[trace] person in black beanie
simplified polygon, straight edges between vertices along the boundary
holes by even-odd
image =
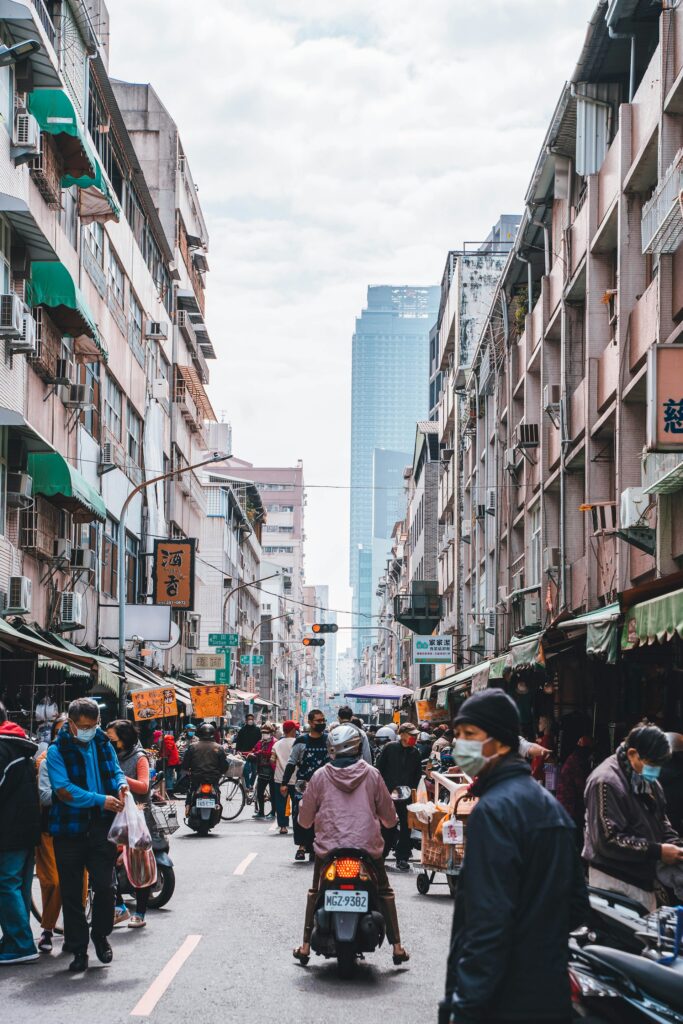
[[[501,1024],[506,1021],[524,1021],[530,1024],[561,1024],[572,1019],[568,969],[569,933],[587,919],[589,906],[586,886],[574,836],[574,823],[554,797],[531,778],[529,765],[518,755],[520,720],[515,702],[501,690],[489,688],[465,700],[454,721],[456,739],[453,750],[455,763],[476,780],[470,790],[479,799],[467,821],[464,864],[458,879],[444,999],[439,1008],[439,1024]]]

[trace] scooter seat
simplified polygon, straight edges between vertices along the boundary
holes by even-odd
[[[641,956],[603,946],[591,945],[584,948],[586,952],[595,956],[608,965],[620,971],[648,994],[661,1000],[679,1012],[683,1012],[683,962],[679,959],[670,966],[664,966]]]

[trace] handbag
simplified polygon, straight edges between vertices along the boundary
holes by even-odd
[[[131,884],[135,888],[146,888],[156,883],[157,877],[157,865],[153,850],[144,850],[124,847],[123,854],[123,860],[126,873]]]

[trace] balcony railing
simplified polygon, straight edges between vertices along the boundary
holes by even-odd
[[[642,213],[641,237],[643,253],[674,253],[683,239],[683,149],[678,152],[652,197],[644,207]]]
[[[31,0],[36,11],[39,20],[49,40],[53,47],[55,46],[56,36],[56,30],[44,1],[45,0]]]

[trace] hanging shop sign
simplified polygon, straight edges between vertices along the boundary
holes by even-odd
[[[134,691],[130,694],[133,706],[134,717],[135,721],[144,721],[155,718],[176,717],[178,712],[175,689],[171,686],[155,689]]]
[[[220,670],[225,668],[225,655],[222,653],[200,653],[191,655],[192,666],[194,670]]]
[[[194,609],[195,557],[195,539],[185,540],[156,540],[154,546],[153,582],[154,586],[153,604],[188,610]]]
[[[683,343],[654,345],[648,352],[647,395],[647,448],[652,451],[683,451]]]
[[[444,722],[449,720],[450,715],[447,707],[437,707],[437,700],[417,700],[416,704],[417,718],[418,722],[427,722],[433,724]]]
[[[190,693],[194,715],[201,718],[208,717],[220,717],[225,714],[226,702],[228,691],[226,685],[206,685],[190,687]]]
[[[413,635],[413,664],[442,664],[451,665],[453,660],[452,649],[452,634],[441,636],[427,636]]]

